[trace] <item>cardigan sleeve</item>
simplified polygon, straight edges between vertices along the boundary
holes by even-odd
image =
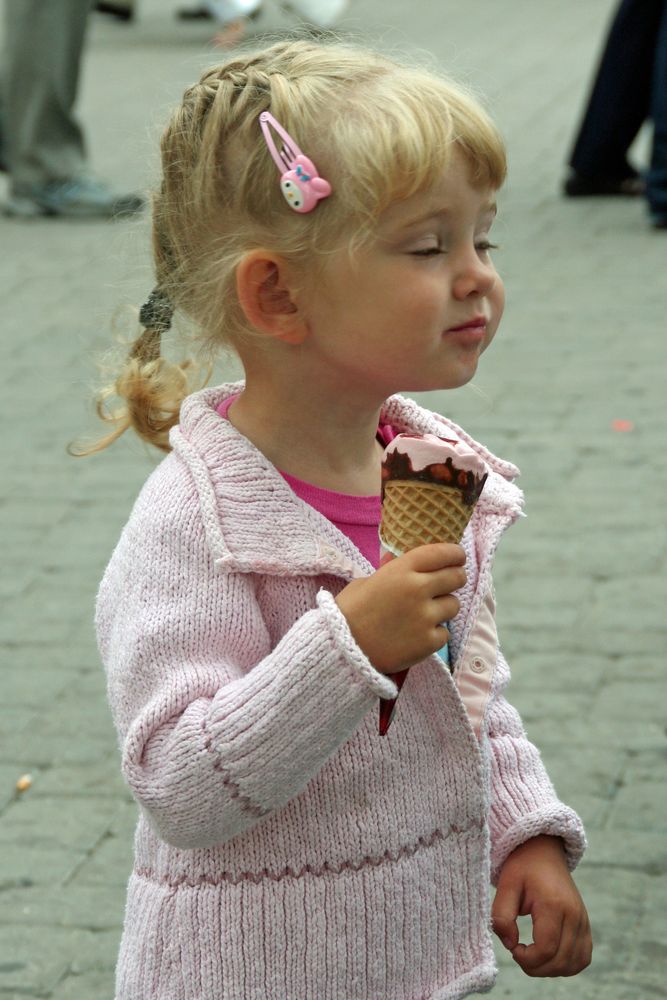
[[[504,697],[503,691],[509,681],[510,671],[501,651],[498,649],[494,691],[488,710],[486,731],[491,753],[491,801],[490,818],[492,883],[496,884],[501,868],[509,854],[522,843],[541,834],[560,836],[563,841],[569,866],[573,870],[587,846],[582,822],[576,812],[559,801],[537,749],[528,739],[518,713]]]
[[[255,592],[256,578],[251,574],[217,573],[209,553],[195,495],[168,494],[164,512],[155,511],[156,490],[148,491],[140,498],[110,562],[99,591],[96,615],[98,642],[107,673],[110,704],[119,735],[123,775],[154,829],[164,841],[181,848],[207,847],[232,839],[286,804],[301,791],[342,743],[351,737],[379,697],[396,696],[394,681],[376,671],[356,644],[331,593],[321,589],[315,605],[301,616],[272,649]]]

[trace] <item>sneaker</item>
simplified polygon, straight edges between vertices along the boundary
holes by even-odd
[[[322,29],[329,29],[342,16],[348,5],[348,0],[286,0],[285,7],[294,11],[305,21]]]
[[[103,0],[99,0],[99,2],[95,3],[94,8],[97,12],[113,16],[119,20],[128,22],[134,20],[134,5],[120,2],[103,2]]]
[[[654,229],[661,230],[667,230],[667,211],[665,212],[655,212],[651,214],[651,223]]]
[[[637,197],[643,195],[645,191],[645,186],[642,178],[636,175],[631,175],[624,177],[611,177],[599,176],[591,177],[574,172],[572,172],[563,185],[563,193],[568,197]]]
[[[234,23],[240,18],[248,17],[257,12],[261,4],[262,0],[206,0],[206,5],[211,14],[220,24],[224,25],[230,23]]]
[[[144,201],[140,196],[133,194],[119,194],[114,192],[103,182],[89,178],[81,178],[76,180],[51,182],[22,193],[11,193],[4,209],[5,215],[24,218],[43,216],[58,216],[72,218],[110,218],[131,215],[140,211],[144,205]]]
[[[199,5],[193,7],[177,9],[176,14],[177,19],[186,21],[207,20],[213,20],[213,15],[209,9],[203,5]]]

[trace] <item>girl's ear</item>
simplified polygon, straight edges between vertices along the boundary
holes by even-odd
[[[247,254],[237,266],[236,275],[237,293],[241,307],[248,322],[260,332],[289,344],[301,344],[308,334],[308,327],[296,303],[288,266],[282,258],[265,250],[256,250]]]

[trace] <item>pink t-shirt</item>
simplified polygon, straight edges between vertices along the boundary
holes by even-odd
[[[380,495],[366,496],[354,496],[319,488],[281,471],[283,477],[298,497],[317,510],[330,521],[356,545],[374,568],[378,568],[380,559],[380,547],[378,531],[380,521],[381,503]],[[378,439],[386,446],[398,433],[389,425],[381,424],[378,428]],[[227,418],[228,410],[239,394],[226,398],[218,407],[217,411],[222,417]]]

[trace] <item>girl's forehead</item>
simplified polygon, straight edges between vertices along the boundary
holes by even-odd
[[[391,230],[415,226],[432,218],[462,215],[471,213],[477,216],[496,215],[495,191],[491,188],[480,188],[471,184],[470,172],[464,161],[459,164],[453,163],[443,170],[441,177],[435,184],[404,199],[399,200],[390,205],[381,215],[379,220],[379,230]]]

